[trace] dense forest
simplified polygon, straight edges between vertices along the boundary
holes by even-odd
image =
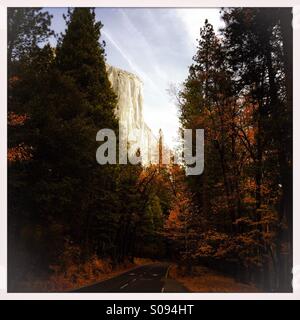
[[[8,287],[9,291],[36,290],[31,284],[36,280],[50,279],[55,275],[70,276],[75,285],[82,269],[89,268],[89,272],[97,275],[103,262],[112,269],[137,257],[167,260],[179,264],[187,274],[193,274],[193,266],[204,265],[234,276],[241,281],[255,284],[263,291],[291,291],[292,248],[292,14],[290,9],[274,8],[267,9],[247,8],[222,9],[221,14],[226,26],[216,34],[208,20],[200,30],[197,51],[189,70],[189,75],[176,95],[182,129],[205,129],[205,165],[203,175],[185,176],[185,164],[131,165],[99,165],[94,157],[99,143],[95,140],[98,129],[109,128],[118,131],[118,122],[113,111],[117,103],[117,97],[110,86],[105,67],[105,44],[101,39],[102,23],[95,20],[95,10],[87,8],[77,8],[67,11],[65,32],[57,36],[51,29],[51,15],[40,8],[10,8],[8,12]],[[48,42],[51,37],[57,37],[57,45],[54,49]]]

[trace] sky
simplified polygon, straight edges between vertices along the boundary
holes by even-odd
[[[190,9],[162,8],[96,8],[96,20],[102,22],[103,26],[100,41],[104,40],[106,44],[105,48],[107,63],[111,65],[136,74],[142,81],[144,85],[144,117],[146,122],[156,136],[161,127],[166,144],[171,148],[175,145],[179,126],[178,109],[174,100],[167,91],[172,86],[179,87],[187,77],[189,67],[192,63],[192,58],[196,52],[197,44],[196,40],[199,36],[199,31],[207,18],[217,32],[223,25],[219,14],[220,9],[214,8],[194,8]],[[56,33],[65,32],[65,23],[62,15],[67,12],[67,8],[47,8],[47,11],[53,15],[52,26]]]

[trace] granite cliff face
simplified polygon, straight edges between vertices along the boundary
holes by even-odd
[[[119,126],[127,137],[129,146],[134,146],[134,150],[140,149],[143,164],[147,164],[153,162],[157,159],[158,151],[158,140],[144,121],[143,110],[143,83],[137,76],[131,73],[112,66],[107,65],[107,69],[108,77],[112,85],[114,91],[118,97],[117,107],[115,111],[119,122]],[[135,151],[131,151],[132,154]]]

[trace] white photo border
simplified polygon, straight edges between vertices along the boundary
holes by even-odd
[[[124,7],[141,7],[200,8],[243,7],[293,7],[294,17],[293,42],[293,80],[294,92],[293,101],[294,105],[293,110],[293,218],[293,253],[294,269],[298,272],[293,275],[298,277],[300,281],[300,196],[297,197],[297,192],[300,188],[300,108],[295,107],[300,104],[300,62],[295,58],[300,56],[300,7],[299,0],[253,0],[249,1],[237,0],[188,0],[184,1],[174,0],[75,0],[2,0],[0,6],[0,63],[1,67],[0,78],[0,103],[1,107],[0,118],[0,201],[1,205],[0,220],[0,300],[14,299],[21,300],[33,300],[38,299],[53,300],[130,300],[237,300],[271,300],[300,299],[300,284],[295,288],[293,293],[141,293],[41,293],[7,293],[7,207],[7,7]]]

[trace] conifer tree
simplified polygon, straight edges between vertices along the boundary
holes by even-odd
[[[42,8],[8,8],[8,43],[7,47],[8,57],[8,63],[12,63],[24,58],[25,55],[29,55],[31,51],[44,41],[48,40],[49,36],[54,36],[54,32],[50,28],[51,20],[52,16],[46,11],[42,11]]]
[[[82,207],[85,217],[85,222],[83,227],[85,239],[81,239],[85,244],[87,249],[84,251],[87,253],[91,250],[90,241],[94,242],[94,247],[104,248],[107,253],[107,243],[112,243],[113,230],[103,230],[103,234],[94,232],[104,223],[108,226],[113,227],[112,223],[115,219],[114,217],[117,213],[115,203],[117,197],[116,192],[117,171],[115,166],[99,166],[95,160],[96,145],[94,141],[98,130],[105,128],[113,129],[117,136],[118,130],[117,122],[114,112],[116,105],[116,97],[111,88],[106,71],[103,45],[99,42],[101,23],[95,21],[95,13],[93,9],[85,8],[75,8],[73,11],[69,10],[68,17],[66,17],[67,27],[66,33],[62,37],[58,46],[57,51],[56,64],[59,71],[66,77],[70,78],[75,84],[83,98],[84,104],[84,110],[78,115],[89,122],[90,134],[86,146],[82,151],[89,159],[85,167],[81,167],[85,172],[85,176],[82,181],[81,193],[83,193],[82,200]],[[76,136],[81,139],[81,129]],[[101,243],[97,243],[97,237],[100,242]],[[90,145],[90,149],[86,148]]]
[[[75,8],[73,11],[69,10],[68,17],[66,17],[67,27],[66,33],[60,40],[57,50],[57,65],[60,71],[74,80],[79,89],[84,95],[88,103],[87,108],[87,112],[91,112],[95,123],[99,129],[106,128],[117,130],[117,122],[115,119],[114,112],[116,104],[116,99],[107,76],[105,63],[104,48],[104,44],[99,42],[100,40],[102,24],[95,21],[95,13],[93,9],[85,8]]]

